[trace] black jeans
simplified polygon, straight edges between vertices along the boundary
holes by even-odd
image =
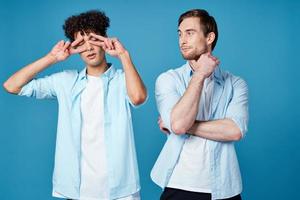
[[[170,188],[165,188],[160,198],[160,200],[211,200],[211,195],[210,193],[206,193],[192,192],[178,189]],[[236,195],[238,196],[230,197],[232,198],[222,199],[223,200],[242,200],[241,195]]]

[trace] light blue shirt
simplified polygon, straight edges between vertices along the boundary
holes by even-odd
[[[69,198],[75,199],[79,199],[80,185],[81,137],[81,117],[80,100],[81,94],[87,83],[87,79],[86,68],[80,72],[73,70],[65,71],[41,78],[32,80],[23,87],[19,94],[23,96],[34,97],[38,99],[57,99],[59,107],[54,171],[53,176],[53,191]],[[124,74],[123,70],[116,70],[112,65],[100,78],[103,80],[104,108],[105,117],[104,121],[105,143],[107,151],[107,160],[109,179],[109,189],[110,199],[114,199],[134,194],[140,190],[139,178],[131,115],[130,104],[133,105],[128,97],[126,87]]]
[[[183,95],[187,88],[191,77],[192,71],[188,62],[180,68],[170,70],[160,75],[157,79],[155,89],[155,93],[158,110],[165,125],[171,132],[151,172],[151,177],[154,182],[162,188],[166,187],[171,176],[174,168],[178,160],[186,138],[190,136],[188,134],[180,135],[175,135],[171,128],[170,118],[171,110]],[[247,131],[248,117],[248,88],[244,80],[227,72],[223,72],[218,66],[213,73],[214,88],[213,91],[211,120],[228,118],[233,120],[240,129],[243,137]],[[210,155],[210,171],[212,195],[212,199],[219,199],[228,198],[240,194],[242,190],[242,182],[237,158],[234,146],[234,142],[220,142],[208,140]]]

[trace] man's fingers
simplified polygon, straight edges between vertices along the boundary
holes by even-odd
[[[207,54],[209,58],[210,58],[214,60],[218,59],[210,53],[208,54]]]
[[[120,43],[118,39],[119,38],[114,37],[112,38],[110,38],[113,44],[116,43]]]
[[[97,46],[101,47],[105,46],[105,43],[104,42],[96,41],[89,41],[89,43],[94,45]]]
[[[79,43],[83,41],[83,37],[79,37],[74,41],[72,42],[71,46],[74,47],[78,45]]]
[[[68,41],[64,43],[63,50],[64,52],[68,47],[69,49],[70,43],[69,41]]]
[[[100,35],[98,35],[94,33],[91,32],[90,35],[99,40],[102,41],[106,40],[107,38]]]
[[[105,51],[108,49],[109,49],[104,42],[96,41],[89,41],[90,44],[100,47]]]
[[[73,49],[69,49],[69,53],[71,54],[75,54],[83,52],[85,50]]]
[[[165,128],[164,129],[167,134],[171,134],[170,133],[169,129]]]
[[[62,40],[58,42],[54,47],[54,48],[58,48],[59,46],[59,48],[63,46],[64,44],[64,40]]]
[[[70,55],[71,54],[81,53],[87,50],[85,47],[80,47],[75,49],[75,48],[71,47],[72,48],[69,48]]]
[[[220,63],[219,59],[216,57],[210,54],[210,55],[207,56],[212,59],[216,64],[217,65],[221,64]]]
[[[105,43],[106,49],[107,49],[111,50],[112,48],[110,43],[108,39],[105,39],[103,42]]]
[[[170,134],[170,131],[166,128],[160,128],[161,131],[166,134]]]
[[[107,39],[109,44],[109,46],[111,50],[114,49],[113,41],[111,39]]]
[[[209,52],[204,53],[203,55],[210,57],[212,56],[211,53],[212,52],[207,51]]]
[[[91,36],[95,38],[101,42],[104,42],[107,49],[111,50],[115,48],[114,47],[113,43],[114,41],[118,41],[117,38],[110,38],[112,39],[104,37],[100,35],[98,35],[94,33],[90,33],[90,37]],[[91,41],[90,39],[89,41]]]

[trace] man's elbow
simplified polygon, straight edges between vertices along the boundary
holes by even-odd
[[[186,133],[187,131],[188,130],[179,123],[177,122],[171,122],[171,128],[174,134],[175,133],[177,135],[181,135]]]
[[[238,141],[242,139],[243,137],[243,135],[241,131],[240,130],[236,130],[232,135],[232,141]]]
[[[230,127],[229,125],[228,130],[230,133],[230,137],[229,139],[233,141],[238,141],[242,139],[243,137],[243,133],[239,126],[237,126],[237,124],[233,121],[235,120],[230,119],[226,121],[230,123]]]
[[[147,96],[146,92],[145,94],[141,94],[135,95],[131,98],[131,102],[136,106],[140,105],[146,101]]]
[[[3,83],[3,88],[9,93],[14,94],[18,94],[20,90],[19,88],[14,87],[10,84],[9,83],[8,81],[7,81]]]

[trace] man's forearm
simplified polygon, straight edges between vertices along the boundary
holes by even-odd
[[[199,103],[202,90],[204,81],[204,77],[196,73],[194,73],[190,82],[189,83],[188,87],[184,94],[174,107],[172,110],[171,115],[171,125],[172,131],[176,133],[177,134],[184,134],[193,124],[196,118],[198,111],[199,107]]]
[[[3,85],[3,86],[9,93],[18,94],[21,90],[22,87],[32,79],[40,72],[43,70],[56,62],[56,58],[49,54],[28,65],[24,67],[11,76]]]
[[[205,138],[211,140],[217,141],[221,141],[225,142],[226,141],[237,141],[241,139],[242,135],[240,130],[236,124],[230,119],[220,119],[222,120],[204,121],[195,121],[195,122],[191,128],[187,131],[187,134],[190,134]]]
[[[146,100],[147,94],[146,88],[142,80],[134,66],[130,57],[129,53],[126,51],[119,56],[119,57],[123,67],[125,74],[126,86],[128,95],[130,99],[133,104],[138,105],[142,103]]]

